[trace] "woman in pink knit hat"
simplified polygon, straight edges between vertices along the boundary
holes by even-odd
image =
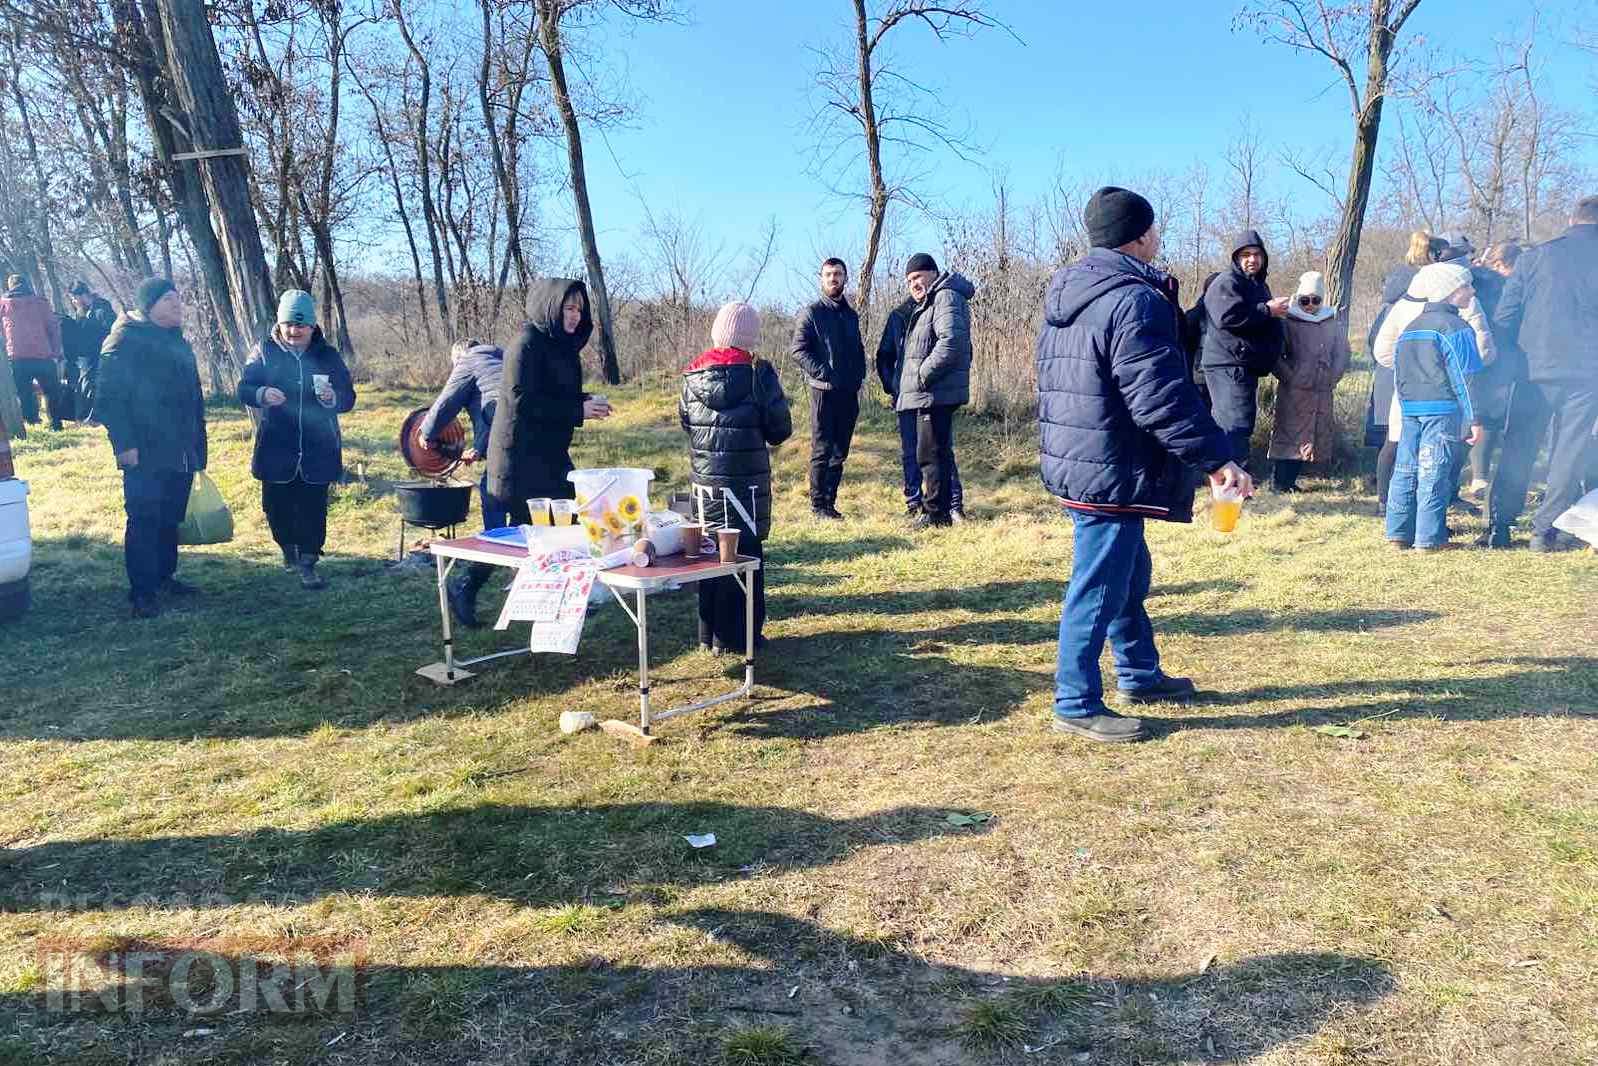
[[[763,558],[762,542],[770,532],[772,499],[769,448],[785,441],[793,431],[788,401],[773,365],[753,354],[760,341],[760,318],[754,306],[735,301],[720,307],[711,330],[712,346],[686,367],[679,405],[680,421],[690,440],[692,481],[705,501],[705,522],[740,529],[739,554]],[[717,652],[728,650],[744,652],[744,619],[745,597],[732,577],[698,583],[700,645]],[[760,647],[765,610],[764,570],[755,571],[755,646]],[[728,492],[738,500],[736,507],[725,502]]]

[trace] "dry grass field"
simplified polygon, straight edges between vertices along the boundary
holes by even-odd
[[[901,524],[893,423],[876,408],[864,418],[840,501],[849,523],[814,523],[804,502],[805,427],[778,454],[778,523],[769,546],[771,617],[756,698],[663,724],[652,748],[555,729],[562,710],[634,715],[633,629],[614,605],[595,609],[578,656],[510,660],[451,690],[413,675],[438,655],[437,601],[427,572],[389,573],[397,525],[383,482],[402,476],[391,436],[420,394],[368,393],[346,423],[348,459],[371,479],[335,490],[325,593],[306,593],[277,566],[248,467],[248,421],[231,409],[212,412],[212,467],[238,523],[232,544],[185,551],[182,572],[204,595],[154,622],[128,621],[120,553],[120,489],[102,433],[80,428],[20,444],[37,545],[34,610],[0,636],[0,1063],[833,1064],[1572,1064],[1598,1061],[1598,566],[1592,554],[1391,553],[1356,478],[1314,478],[1301,497],[1260,496],[1230,538],[1199,525],[1154,527],[1155,617],[1167,669],[1196,678],[1205,700],[1149,709],[1162,728],[1151,743],[1105,751],[1048,732],[1055,640],[1072,532],[1040,488],[1031,433],[964,423],[958,445],[972,523],[914,535]],[[276,1010],[196,989],[218,1012],[191,1014],[157,956],[196,944],[226,959],[269,958],[312,940],[358,965],[354,1003]],[[578,465],[643,464],[682,488],[688,467],[669,386],[611,390],[619,416],[579,434]],[[722,686],[734,666],[695,648],[690,594],[654,608],[658,697],[674,701]],[[59,944],[118,959],[151,951],[143,1007],[62,992]],[[506,639],[490,631],[465,637],[464,655]],[[682,836],[705,831],[719,843],[694,851]]]

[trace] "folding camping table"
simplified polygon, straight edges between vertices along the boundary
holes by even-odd
[[[754,685],[754,572],[762,567],[759,559],[740,555],[734,563],[723,563],[716,557],[686,559],[681,554],[661,557],[650,567],[623,566],[597,572],[596,579],[614,592],[618,603],[637,629],[640,725],[646,736],[653,723],[749,695]],[[741,684],[731,691],[694,703],[657,712],[651,707],[649,671],[648,595],[730,575],[746,595],[744,676]],[[471,537],[433,541],[429,549],[435,559],[445,659],[416,670],[419,675],[447,686],[475,675],[465,668],[506,657],[531,653],[527,646],[458,661],[454,656],[452,622],[448,602],[447,579],[456,562],[478,562],[515,569],[528,559],[526,548]],[[633,593],[635,606],[628,606],[626,593]]]

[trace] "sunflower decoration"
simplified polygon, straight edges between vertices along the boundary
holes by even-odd
[[[590,542],[594,544],[600,543],[605,538],[605,531],[604,527],[594,520],[585,516],[581,520]]]
[[[620,536],[625,532],[626,524],[616,511],[608,509],[602,514],[602,522],[611,535]]]
[[[643,506],[638,496],[634,494],[630,494],[621,498],[617,506],[617,512],[623,521],[629,525],[635,525],[643,516]]]
[[[575,496],[575,503],[578,508],[585,508],[590,501],[590,497],[586,494],[578,491]]]

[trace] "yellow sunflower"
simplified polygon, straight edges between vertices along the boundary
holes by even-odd
[[[624,521],[630,525],[639,521],[643,513],[642,503],[637,495],[628,494],[621,499],[617,506],[617,512]]]
[[[585,507],[589,502],[589,498],[586,493],[578,492],[575,497],[575,503],[580,508]]]
[[[605,536],[605,530],[599,523],[588,517],[583,517],[582,523],[587,534],[589,541],[596,544],[603,540]]]
[[[626,525],[621,518],[615,511],[607,509],[602,516],[603,525],[613,536],[619,536],[625,531]]]

